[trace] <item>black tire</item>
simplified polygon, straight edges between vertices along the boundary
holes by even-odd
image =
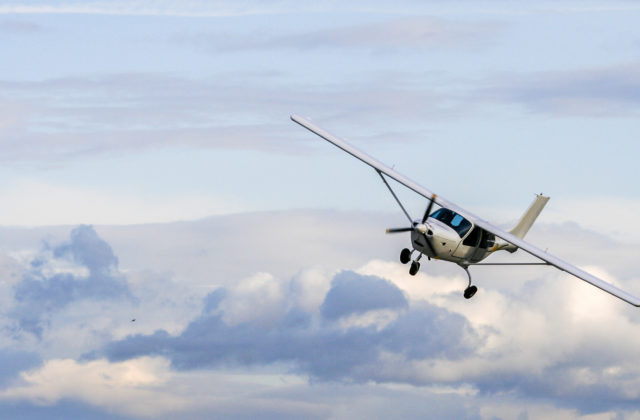
[[[414,261],[411,264],[410,271],[409,269],[409,274],[413,276],[416,275],[419,270],[420,266],[420,265],[418,262]]]
[[[411,252],[409,249],[405,248],[401,251],[400,256],[400,261],[402,264],[406,264],[410,261],[411,257]]]
[[[471,286],[466,289],[465,288],[464,295],[465,299],[469,299],[473,297],[476,293],[478,289],[477,288],[476,286]]]

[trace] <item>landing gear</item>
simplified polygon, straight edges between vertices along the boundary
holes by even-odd
[[[466,288],[463,294],[465,298],[465,299],[469,299],[473,297],[477,291],[478,290],[476,286],[470,286]]]
[[[402,264],[406,264],[410,261],[412,252],[407,248],[405,248],[401,251],[400,256],[400,260]]]
[[[408,248],[404,248],[400,254],[400,259],[401,263],[406,264],[411,260],[411,257],[414,251],[409,250]],[[415,276],[420,269],[420,265],[419,261],[423,254],[420,255],[416,260],[411,262],[409,271],[410,275]]]
[[[420,263],[416,261],[412,261],[409,272],[410,275],[415,276],[419,270],[420,266]]]
[[[471,284],[471,275],[468,269],[468,267],[462,266],[462,267],[465,271],[467,273],[468,279],[469,281],[468,286],[464,291],[463,295],[466,299],[470,299],[476,294],[477,290],[478,290],[476,286]]]

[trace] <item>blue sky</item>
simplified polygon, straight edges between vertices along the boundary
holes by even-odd
[[[512,224],[539,191],[553,197],[531,234],[532,241],[638,294],[636,263],[639,228],[633,221],[640,210],[637,163],[640,104],[640,4],[632,1],[606,2],[423,2],[189,1],[138,1],[0,1],[0,195],[2,319],[1,371],[8,371],[0,392],[0,413],[46,419],[52,414],[101,418],[113,413],[124,418],[245,417],[259,413],[279,418],[348,418],[395,413],[402,417],[513,418],[638,418],[633,353],[598,346],[622,340],[621,348],[638,349],[636,312],[561,274],[524,269],[514,285],[514,273],[483,268],[481,291],[470,306],[459,297],[465,273],[434,263],[413,283],[395,259],[404,239],[380,234],[404,219],[374,172],[288,120],[291,113],[305,116],[450,200],[495,223]],[[405,191],[398,191],[412,213],[419,214],[426,203]],[[78,380],[58,385],[48,380],[61,375]],[[197,390],[203,385],[216,390],[216,399]],[[322,358],[343,351],[344,358]],[[354,291],[369,290],[369,300]],[[151,407],[159,397],[167,404]]]
[[[291,112],[307,116],[460,204],[475,208],[491,205],[508,209],[513,220],[534,192],[543,191],[569,207],[571,200],[636,197],[634,157],[638,106],[637,40],[635,3],[538,3],[526,7],[499,2],[449,4],[405,2],[393,7],[386,3],[314,6],[306,2],[189,4],[130,2],[5,3],[1,6],[4,60],[1,68],[4,152],[2,201],[25,201],[20,192],[30,188],[40,191],[30,204],[39,207],[59,193],[68,196],[68,208],[59,203],[51,214],[33,213],[20,206],[4,208],[6,224],[97,223],[131,223],[200,217],[215,213],[316,207],[382,210],[389,207],[376,178],[296,127],[287,118]],[[319,194],[334,177],[355,179],[335,191]],[[78,204],[90,192],[103,210]],[[122,202],[137,210],[122,214],[117,205]],[[365,202],[351,192],[356,188],[370,199]]]

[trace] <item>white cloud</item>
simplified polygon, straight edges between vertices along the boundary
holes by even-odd
[[[52,405],[64,399],[72,399],[107,409],[111,411],[127,415],[154,417],[161,413],[184,409],[186,405],[186,399],[160,389],[172,376],[168,361],[164,359],[143,357],[138,359],[115,363],[99,360],[84,363],[69,359],[56,359],[47,361],[42,367],[21,374],[23,383],[9,388],[0,392],[0,399],[9,400],[27,400],[38,405]]]
[[[238,281],[238,283],[228,289],[229,297],[222,306],[225,321],[231,325],[235,325],[246,322],[252,322],[262,325],[270,325],[279,320],[286,310],[285,293],[283,281],[278,280],[268,273],[257,273],[249,278]]]
[[[212,2],[197,1],[181,2],[180,7],[176,7],[175,3],[167,1],[147,1],[141,0],[117,1],[97,1],[89,2],[69,1],[54,5],[44,3],[28,5],[17,3],[0,5],[0,14],[84,14],[107,15],[146,16],[210,17],[237,16],[274,13],[282,9],[274,7],[265,7],[259,2],[251,1],[229,2],[220,1]]]
[[[372,261],[358,271],[364,274],[374,274],[390,280],[405,292],[414,303],[425,300],[463,316],[483,335],[483,342],[470,357],[459,360],[432,359],[413,361],[397,360],[393,365],[397,372],[424,383],[433,381],[445,383],[483,383],[484,379],[497,375],[519,377],[518,381],[532,378],[546,384],[550,393],[576,393],[583,388],[597,385],[607,387],[625,398],[634,399],[639,396],[632,391],[640,388],[634,354],[640,351],[640,340],[635,333],[638,323],[633,320],[634,308],[574,277],[552,270],[541,270],[536,281],[520,283],[515,290],[505,290],[490,284],[481,285],[480,292],[470,301],[464,300],[461,295],[466,279],[461,276],[430,276],[428,264],[423,264],[422,271],[415,277],[409,276],[405,267],[393,262]],[[546,383],[545,377],[550,369],[562,369],[566,375],[564,384]],[[600,267],[589,266],[583,268],[614,284],[618,284],[617,279]],[[562,368],[553,368],[564,364],[570,365]],[[619,343],[610,347],[608,343]]]
[[[295,299],[295,304],[303,310],[307,312],[316,312],[322,303],[326,294],[329,290],[331,285],[331,279],[335,273],[328,273],[320,267],[313,267],[303,270],[295,275],[291,282],[290,288],[291,292],[291,298]]]
[[[221,285],[229,292],[218,308],[230,324],[219,331],[233,333],[232,324],[247,323],[252,334],[270,328],[293,308],[310,315],[312,322],[295,326],[322,345],[323,338],[315,333],[321,306],[337,269],[359,267],[358,273],[388,279],[404,292],[409,302],[409,312],[425,307],[439,307],[423,313],[435,315],[450,312],[470,331],[456,335],[455,342],[471,352],[449,353],[422,352],[428,345],[449,348],[453,330],[437,331],[444,323],[427,315],[416,324],[405,324],[409,334],[405,344],[420,356],[402,353],[407,348],[388,346],[372,365],[376,368],[355,371],[354,375],[373,375],[374,380],[405,384],[401,395],[465,389],[464,398],[474,407],[483,407],[482,418],[527,412],[529,418],[558,417],[588,418],[585,413],[613,413],[612,407],[627,410],[621,402],[637,400],[640,374],[636,362],[640,341],[635,332],[640,321],[636,309],[573,277],[546,266],[528,269],[486,267],[473,272],[480,291],[470,302],[461,295],[467,281],[463,270],[442,262],[424,262],[418,276],[410,277],[406,266],[383,259],[368,260],[369,255],[395,256],[395,240],[366,235],[379,221],[374,213],[371,224],[363,214],[326,212],[288,212],[284,214],[258,214],[249,219],[242,215],[166,225],[101,228],[110,243],[127,243],[127,248],[113,247],[120,262],[130,260],[162,272],[172,266],[176,272],[168,275],[132,270],[126,273],[133,291],[141,298],[140,308],[96,302],[74,303],[55,317],[40,347],[43,358],[56,360],[96,350],[96,344],[125,339],[128,334],[152,335],[158,328],[168,331],[167,340],[176,340],[187,324],[201,315],[203,295]],[[309,385],[303,377],[295,376],[292,387],[276,385],[282,374],[293,371],[288,359],[276,359],[278,348],[255,348],[275,353],[275,361],[236,367],[234,390],[253,383],[256,372],[270,371],[258,381],[274,383],[269,395],[245,393],[235,396],[225,393],[213,403],[203,396],[192,399],[185,390],[208,386],[225,368],[214,363],[198,369],[197,359],[190,371],[176,371],[166,367],[170,379],[155,387],[142,384],[131,387],[171,393],[185,403],[180,413],[203,409],[228,414],[242,406],[249,410],[289,406],[290,413],[331,413],[339,419],[367,412],[364,406],[355,411],[335,403],[336,393],[328,390],[322,403],[301,403],[301,395],[317,394],[317,385]],[[636,267],[634,248],[606,239],[614,259],[595,259],[602,251],[593,244],[599,236],[575,226],[536,225],[535,237],[582,257],[569,260],[612,283],[628,288]],[[107,407],[106,397],[70,396],[70,392],[47,393],[38,383],[42,377],[35,374],[10,398],[28,398],[54,404],[64,398],[74,398],[101,407]],[[386,313],[369,313],[338,323],[342,331],[375,325],[384,329],[403,309]],[[255,274],[233,275],[241,255],[246,255],[246,238],[236,235],[241,229],[253,232],[259,252],[242,266]],[[354,407],[366,400],[380,402],[386,385],[371,385]],[[172,348],[183,363],[204,355]],[[210,282],[197,291],[192,275],[195,264],[200,277]],[[9,247],[20,229],[5,229]],[[130,310],[139,308],[140,319],[133,324],[128,317]],[[600,394],[601,405],[588,406],[584,401]],[[505,407],[493,398],[509,393]],[[88,364],[71,361],[71,372]],[[532,398],[544,398],[546,404],[531,404]],[[435,391],[409,384],[429,384]],[[307,250],[308,238],[317,238]],[[284,334],[288,324],[277,325]],[[299,230],[284,229],[293,223]],[[425,334],[417,342],[413,334]],[[222,347],[233,345],[225,338]],[[513,411],[526,404],[528,410]],[[429,343],[429,337],[437,337],[436,343]],[[356,389],[342,384],[342,389]]]

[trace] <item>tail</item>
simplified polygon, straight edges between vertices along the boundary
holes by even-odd
[[[524,214],[516,226],[508,232],[519,238],[523,239],[526,234],[530,229],[537,218],[547,203],[550,198],[541,194],[536,196],[536,198]]]
[[[541,194],[539,194],[523,215],[522,217],[515,227],[508,232],[521,239],[526,235],[545,206],[550,198]],[[519,248],[503,240],[497,240],[496,245],[492,250],[505,250],[513,253]]]

